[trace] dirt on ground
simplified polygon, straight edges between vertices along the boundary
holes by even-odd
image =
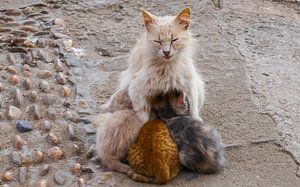
[[[95,129],[90,123],[90,118],[102,112],[99,108],[116,90],[119,73],[127,68],[127,60],[129,52],[144,31],[140,11],[142,7],[156,15],[175,15],[186,6],[192,9],[192,21],[191,29],[198,42],[196,50],[195,64],[204,77],[206,85],[206,102],[202,112],[204,120],[218,129],[226,146],[226,166],[220,174],[204,175],[185,171],[165,186],[300,186],[300,12],[299,1],[288,1],[256,0],[250,1],[223,0],[219,8],[210,0],[188,0],[184,1],[94,0],[1,0],[0,5],[0,167],[0,186],[41,186],[46,183],[52,186],[153,186],[134,182],[124,175],[107,170],[94,158]]]

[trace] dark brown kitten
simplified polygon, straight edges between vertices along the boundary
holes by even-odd
[[[156,116],[166,123],[171,133],[172,137],[176,143],[178,148],[180,160],[181,164],[187,168],[191,170],[199,171],[205,173],[217,173],[223,168],[225,160],[224,157],[224,147],[220,135],[215,128],[200,121],[192,118],[189,111],[189,106],[188,102],[185,98],[183,93],[176,90],[168,94],[161,95],[155,98],[152,102],[152,109],[156,114]]]

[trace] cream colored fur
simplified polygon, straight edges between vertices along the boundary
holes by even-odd
[[[129,96],[132,102],[133,107],[142,122],[148,121],[150,112],[150,108],[149,99],[159,93],[168,91],[175,88],[184,92],[188,98],[190,104],[192,117],[196,118],[200,118],[200,110],[204,102],[204,83],[200,75],[197,71],[193,64],[193,54],[195,42],[188,28],[190,21],[190,10],[187,8],[182,11],[177,17],[168,16],[162,17],[157,17],[143,10],[143,14],[145,23],[146,31],[142,38],[138,41],[133,49],[129,58],[129,68],[123,72],[120,77],[120,82],[119,89],[116,93],[125,89],[129,89]],[[167,48],[171,51],[169,59],[164,58],[163,50]],[[101,107],[105,109],[111,104],[109,102]],[[115,94],[111,97],[110,102],[114,99]],[[172,40],[178,38],[178,40],[171,42]],[[156,42],[159,39],[160,44]]]

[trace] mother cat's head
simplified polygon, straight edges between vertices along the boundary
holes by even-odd
[[[190,17],[191,12],[189,8],[186,8],[180,12],[177,16],[167,16],[161,17],[155,16],[144,10],[142,10],[146,32],[147,45],[150,50],[151,54],[153,59],[157,60],[161,60],[168,61],[173,60],[177,58],[181,55],[188,55],[192,52],[190,48],[192,45],[192,37],[190,31],[189,33]]]

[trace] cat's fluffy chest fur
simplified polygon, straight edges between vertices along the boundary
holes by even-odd
[[[193,77],[185,72],[192,72],[193,67],[185,63],[180,63],[175,61],[173,62],[157,62],[157,63],[145,66],[134,76],[133,80],[139,82],[135,84],[142,84],[146,86],[142,88],[149,93],[149,97],[154,96],[163,91],[165,93],[175,88],[177,88],[181,90],[185,87],[190,87]],[[164,63],[166,64],[159,64]]]
[[[134,109],[137,113],[140,119],[144,122],[149,119],[150,106],[149,101],[153,97],[158,94],[162,92],[166,93],[167,92],[174,89],[182,90],[191,101],[191,113],[195,118],[199,118],[199,108],[203,101],[199,97],[201,90],[199,90],[199,84],[202,90],[203,88],[202,81],[200,77],[197,73],[194,67],[191,59],[188,58],[184,59],[177,59],[171,62],[158,62],[143,66],[143,67],[133,78],[128,90],[129,96],[131,98]],[[203,95],[203,89],[202,92]]]

